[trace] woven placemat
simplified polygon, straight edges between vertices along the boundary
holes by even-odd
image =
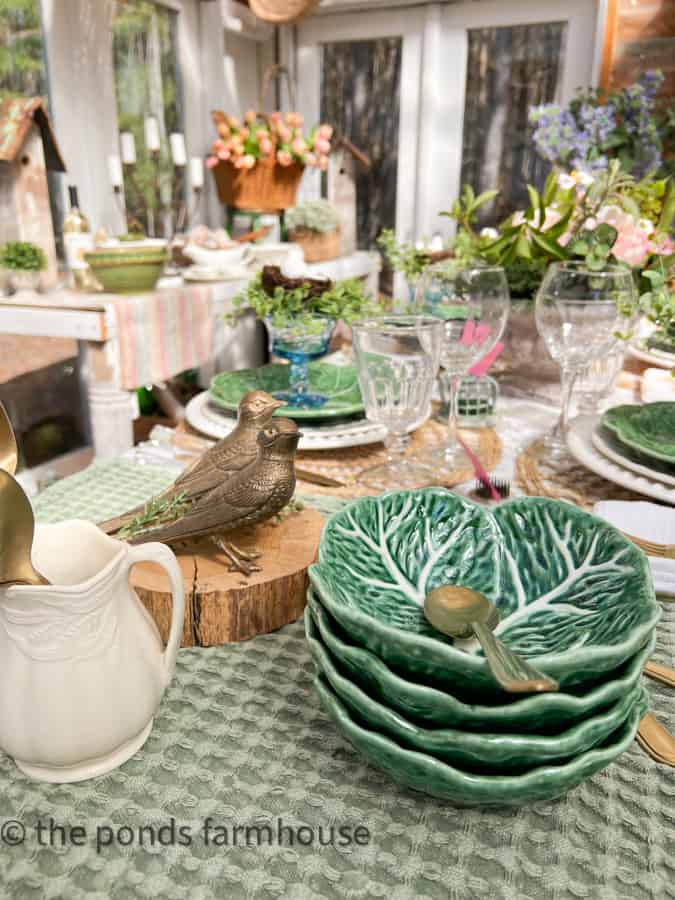
[[[601,500],[645,500],[642,495],[624,488],[590,471],[569,454],[559,459],[553,459],[545,452],[543,439],[538,439],[527,446],[518,456],[516,462],[516,481],[520,489],[527,495],[566,499],[589,511]]]
[[[344,487],[324,487],[298,479],[299,489],[316,494],[327,494],[338,497],[353,497],[377,494],[381,491],[358,484],[358,476],[364,469],[386,463],[387,455],[384,444],[377,444],[333,450],[298,452],[297,463],[300,468],[333,478],[344,483]],[[501,441],[493,428],[462,430],[461,435],[478,456],[486,470],[491,471],[500,461],[502,448]],[[447,424],[431,419],[412,434],[407,456],[414,458],[422,452],[441,446],[448,440]],[[471,465],[439,474],[437,483],[449,488],[475,477]],[[390,487],[395,489],[398,484],[392,483]]]

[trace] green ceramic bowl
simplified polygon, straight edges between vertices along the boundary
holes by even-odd
[[[324,676],[337,696],[358,719],[374,729],[389,736],[400,745],[424,752],[453,765],[492,774],[499,774],[515,770],[525,770],[542,764],[557,763],[577,756],[601,743],[627,719],[643,689],[638,684],[608,709],[577,724],[570,729],[554,735],[485,732],[479,733],[453,729],[424,728],[410,721],[385,705],[377,702],[342,674],[319,639],[317,628],[309,612],[305,618],[306,632],[310,652],[318,669]]]
[[[310,579],[322,603],[355,642],[368,649],[398,671],[463,697],[488,702],[504,702],[504,694],[498,687],[475,641],[456,643],[433,628],[424,617],[423,604],[427,592],[442,584],[464,585],[482,592],[496,604],[503,618],[495,630],[502,641],[558,681],[563,690],[600,679],[637,652],[648,640],[660,615],[646,556],[611,525],[563,501],[532,497],[514,499],[489,510],[439,487],[413,491],[395,491],[356,500],[331,517],[322,532],[318,563],[309,568]]]
[[[322,675],[318,675],[314,683],[323,705],[345,738],[374,766],[390,775],[395,781],[419,791],[451,801],[457,805],[521,806],[531,802],[555,799],[608,765],[625,751],[633,741],[640,721],[648,707],[644,693],[640,695],[626,721],[600,745],[563,764],[538,767],[517,775],[485,775],[454,767],[422,752],[406,749],[351,715]]]
[[[622,405],[606,410],[601,419],[602,426],[607,429],[623,444],[629,448],[661,462],[675,464],[675,402],[661,401],[639,405]]]
[[[153,290],[160,276],[167,257],[166,244],[138,244],[130,242],[119,246],[98,249],[85,254],[85,259],[95,277],[107,293],[133,293]]]
[[[328,615],[310,590],[307,617],[311,615],[321,640],[343,672],[371,697],[414,722],[428,728],[458,728],[468,731],[479,731],[556,734],[606,710],[623,697],[632,692],[639,683],[644,664],[651,657],[657,638],[653,635],[646,646],[611,674],[611,678],[583,692],[537,694],[494,706],[469,704],[449,693],[400,677],[369,651],[345,641],[339,634],[339,627]]]
[[[338,366],[316,360],[308,365],[310,392],[327,396],[325,405],[314,408],[284,407],[276,411],[275,415],[297,419],[331,419],[356,415],[363,412],[364,408],[359,387],[357,368],[352,365]],[[271,394],[288,390],[290,365],[274,363],[252,369],[220,373],[213,377],[210,387],[210,398],[213,403],[235,413],[244,394],[251,390],[264,390]]]

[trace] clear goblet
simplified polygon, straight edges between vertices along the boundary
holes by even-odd
[[[504,332],[510,307],[509,287],[504,270],[496,266],[463,267],[452,261],[429,266],[418,281],[416,303],[419,312],[436,317],[443,322],[443,335],[441,357],[448,398],[448,443],[424,455],[421,459],[439,470],[453,469],[470,463],[457,441],[457,387],[460,376],[464,375],[495,346]]]
[[[589,269],[584,262],[561,262],[550,265],[536,296],[535,315],[537,327],[551,356],[561,368],[562,407],[560,421],[545,440],[546,449],[554,456],[565,455],[571,395],[576,378],[594,362],[614,352],[622,339],[631,332],[637,315],[636,293],[632,273],[627,267],[610,265],[599,271]]]
[[[410,439],[408,432],[422,425],[430,416],[432,391],[438,369],[442,336],[442,324],[437,318],[421,316],[387,316],[360,322],[352,326],[352,336],[360,386],[367,419],[386,425],[388,432],[387,443],[388,463],[364,470],[359,477],[360,482],[379,490],[395,487],[418,487],[433,483],[435,473],[404,456]]]

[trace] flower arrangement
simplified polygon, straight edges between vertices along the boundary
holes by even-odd
[[[298,112],[291,112],[285,115],[277,111],[264,116],[250,109],[245,115],[243,122],[233,116],[224,116],[217,126],[218,136],[212,147],[212,153],[207,159],[207,167],[214,168],[222,161],[229,161],[236,169],[252,170],[259,160],[275,160],[281,167],[288,167],[296,163],[325,171],[328,166],[328,157],[331,151],[332,126],[323,123],[305,135],[303,131],[303,118]]]
[[[285,214],[285,223],[288,231],[306,230],[326,234],[335,230],[340,224],[340,217],[338,212],[327,200],[319,199],[320,200],[309,201],[287,210]]]
[[[649,70],[637,82],[617,93],[607,94],[602,89],[582,91],[565,108],[555,104],[546,104],[530,108],[530,122],[535,126],[533,137],[535,146],[540,156],[562,169],[573,169],[596,173],[606,168],[610,160],[618,159],[623,169],[639,178],[658,173],[664,167],[663,148],[675,133],[675,102],[672,98],[659,102],[657,95],[664,79],[660,70]]]
[[[9,270],[21,272],[40,272],[46,268],[46,257],[41,248],[31,242],[11,241],[4,244],[0,249],[0,266]]]
[[[637,182],[622,170],[617,160],[595,178],[586,173],[551,173],[541,193],[528,185],[529,208],[514,213],[497,228],[486,228],[477,233],[473,225],[476,211],[487,199],[478,200],[468,187],[448,214],[458,222],[458,230],[454,245],[455,255],[465,261],[480,260],[505,267],[513,297],[532,297],[548,264],[556,260],[583,259],[591,269],[602,269],[608,262],[621,263],[633,268],[639,274],[672,255],[675,249],[670,234],[675,213],[675,188],[669,180]]]

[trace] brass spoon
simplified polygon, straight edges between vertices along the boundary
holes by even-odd
[[[16,471],[18,460],[18,452],[17,445],[13,429],[4,406],[0,402],[0,468],[13,475]]]
[[[438,630],[452,637],[467,638],[475,635],[479,640],[494,678],[503,689],[511,693],[551,692],[559,689],[558,683],[536,670],[495,637],[492,632],[499,621],[499,612],[493,603],[480,592],[462,586],[446,585],[435,589],[426,596],[424,610],[426,618]]]
[[[34,518],[32,508],[27,496],[15,478],[3,469],[0,469],[0,585],[16,583],[39,585],[50,583],[34,569],[31,560],[31,551],[34,533]]]
[[[639,744],[645,752],[658,762],[675,767],[675,738],[656,718],[653,714],[648,712],[641,720],[636,737]]]

